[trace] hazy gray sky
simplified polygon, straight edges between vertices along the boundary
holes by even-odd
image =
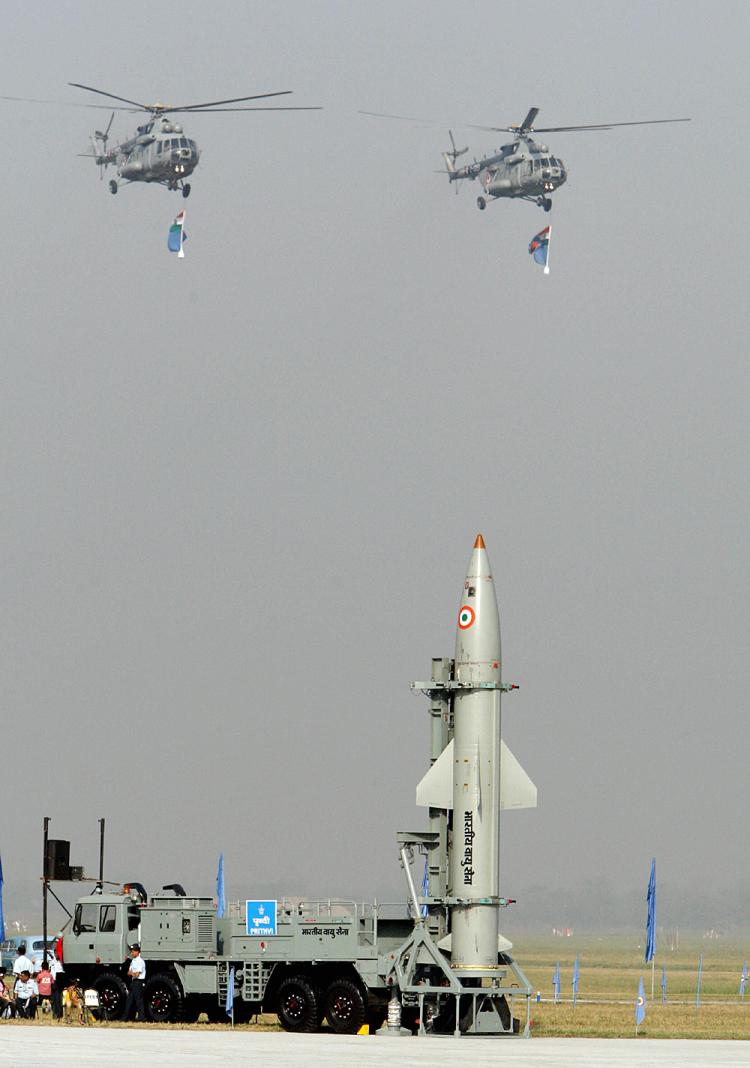
[[[731,894],[747,883],[748,399],[746,56],[750,11],[746,2],[406,3],[3,3],[3,94],[84,102],[66,83],[79,80],[128,97],[188,102],[292,88],[292,103],[325,105],[320,114],[191,116],[184,126],[204,150],[187,207],[185,261],[167,254],[166,229],[184,201],[163,189],[131,186],[112,198],[90,162],[76,157],[106,112],[0,102],[2,132],[2,640],[6,805],[1,844],[10,916],[39,875],[41,816],[53,816],[52,834],[73,839],[73,860],[95,868],[97,816],[108,817],[108,875],[211,892],[220,849],[232,898],[280,891],[401,898],[394,832],[424,826],[413,796],[428,755],[428,707],[407,685],[428,674],[430,656],[452,654],[455,610],[474,535],[485,534],[500,598],[506,677],[522,686],[504,705],[504,737],[539,787],[540,808],[503,819],[502,891],[519,899],[514,923],[530,918],[534,893],[581,891],[593,880],[643,893],[653,853],[665,893],[659,922],[670,923],[668,887]],[[545,278],[525,249],[548,218],[530,204],[497,203],[479,214],[471,184],[456,197],[436,171],[450,124],[518,122],[536,104],[541,126],[692,115],[692,124],[549,137],[571,176],[555,199],[552,274]],[[445,128],[364,119],[357,108],[432,117]],[[461,135],[479,155],[503,139],[468,129]],[[118,112],[112,135],[131,134],[134,118]]]

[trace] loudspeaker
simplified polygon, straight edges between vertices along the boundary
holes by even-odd
[[[70,880],[70,869],[69,860],[70,842],[65,840],[58,840],[48,839],[47,844],[47,853],[45,859],[45,866],[44,875],[46,879],[65,881]]]

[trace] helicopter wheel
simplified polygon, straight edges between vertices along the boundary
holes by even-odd
[[[482,211],[485,210],[487,203],[485,198],[480,195],[477,199],[477,205],[478,209]]]
[[[118,186],[116,180],[109,180],[109,187],[111,194],[115,195],[118,191]]]
[[[545,198],[542,203],[543,208],[545,212],[549,212],[552,207],[552,202],[550,198]]]
[[[187,198],[190,194],[191,189],[191,185],[189,183],[185,183],[182,187],[182,194],[183,198]]]

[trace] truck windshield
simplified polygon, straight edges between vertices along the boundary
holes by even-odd
[[[76,907],[73,928],[75,934],[95,932],[97,927],[97,914],[98,908],[96,904],[92,903],[78,904]]]

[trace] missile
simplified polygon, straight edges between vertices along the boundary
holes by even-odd
[[[476,970],[498,966],[499,840],[501,717],[501,645],[499,615],[493,577],[482,534],[476,538],[468,568],[457,619],[453,677],[460,687],[454,692],[453,785],[453,847],[451,853],[451,881],[453,898],[451,968]]]
[[[417,804],[453,812],[451,846],[449,850],[449,902],[451,910],[450,954],[453,969],[480,972],[497,967],[499,943],[498,912],[503,900],[499,895],[499,809],[536,807],[537,789],[501,738],[501,691],[516,688],[503,685],[499,615],[493,577],[484,541],[478,534],[471,555],[458,612],[452,680],[444,685],[452,692],[452,738],[417,787]]]

